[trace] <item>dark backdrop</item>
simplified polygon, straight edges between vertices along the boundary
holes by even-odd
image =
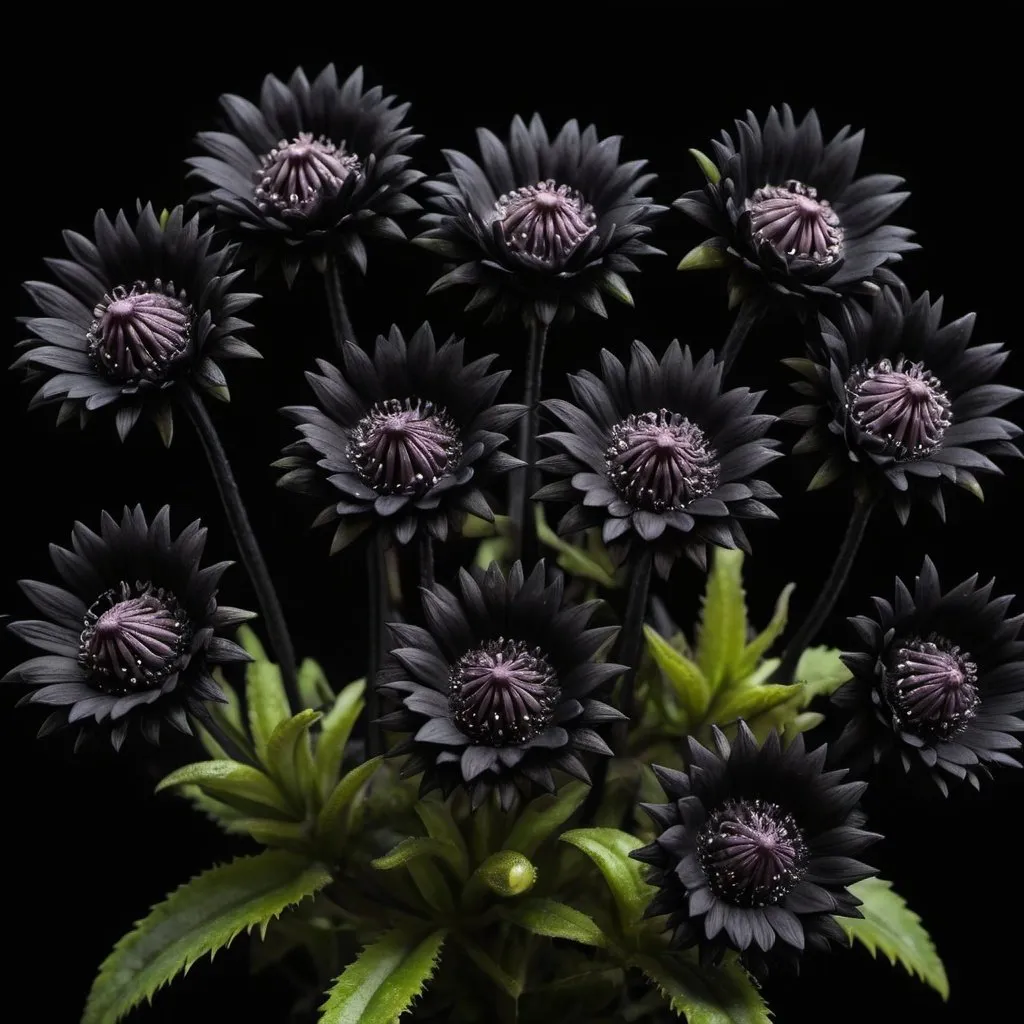
[[[364,62],[368,79],[413,102],[412,123],[427,136],[416,153],[424,171],[441,170],[440,147],[471,148],[477,124],[504,132],[513,113],[541,110],[551,128],[570,117],[625,136],[624,158],[649,158],[663,204],[701,181],[688,154],[750,106],[762,116],[770,102],[817,107],[828,135],[847,122],[868,128],[861,169],[903,174],[914,194],[897,218],[917,229],[924,249],[904,266],[911,287],[945,293],[950,315],[978,310],[977,339],[1018,341],[1019,182],[1003,141],[1017,129],[998,32],[971,37],[971,24],[901,32],[846,7],[842,22],[803,27],[800,10],[755,13],[739,5],[696,24],[667,4],[589,5],[580,16],[564,6],[517,6],[483,22],[448,5],[429,18],[379,6],[372,23],[321,25],[315,12],[295,7],[267,20],[251,12],[229,30],[199,20],[150,30],[111,18],[55,40],[51,27],[23,14],[18,44],[35,52],[37,75],[11,82],[6,91],[6,351],[18,336],[11,317],[30,311],[19,281],[45,275],[41,257],[61,254],[60,229],[89,230],[94,209],[133,206],[137,196],[168,207],[188,197],[183,164],[195,132],[213,126],[221,91],[255,96],[264,72],[286,76],[299,61],[312,73],[333,59],[342,73]],[[0,694],[0,749],[3,759],[7,1000],[22,998],[45,1020],[74,1022],[99,961],[133,921],[177,883],[242,849],[172,796],[152,797],[155,780],[195,751],[182,737],[155,756],[135,745],[118,758],[100,749],[72,757],[67,741],[33,741],[41,713],[13,708],[19,689],[6,686]],[[980,795],[959,789],[949,801],[894,774],[883,776],[869,800],[873,825],[888,836],[873,858],[923,916],[948,964],[953,993],[950,1004],[862,950],[808,960],[801,982],[772,983],[768,995],[780,1021],[852,1022],[874,1012],[944,1021],[984,1019],[1015,992],[1024,897],[1015,876],[1021,775],[1005,772]],[[301,372],[332,349],[317,275],[308,272],[288,294],[277,276],[265,282],[252,339],[267,359],[229,368],[232,406],[214,409],[289,613],[298,650],[321,659],[338,682],[358,673],[365,635],[362,560],[354,553],[328,561],[329,535],[308,530],[312,509],[275,489],[270,462],[291,434],[275,410],[308,397]],[[177,529],[199,514],[209,523],[211,558],[232,557],[233,546],[196,441],[182,421],[169,454],[145,423],[121,446],[108,419],[82,433],[53,428],[53,409],[25,416],[26,393],[12,373],[1,377],[5,449],[5,522],[0,611],[28,612],[14,580],[49,577],[47,541],[66,542],[73,518],[94,525],[101,509],[141,500],[150,511],[170,501]],[[950,584],[978,569],[1012,591],[1022,488],[1020,473],[986,484],[986,503],[957,493],[944,529],[927,507],[901,529],[889,512],[879,518],[824,639],[840,644],[850,639],[841,616],[863,609],[870,593],[890,593],[895,572],[911,577],[929,550]],[[601,345],[623,353],[634,336],[659,345],[677,335],[701,348],[720,343],[728,326],[721,276],[681,275],[672,268],[700,235],[672,211],[657,232],[670,258],[649,260],[635,283],[636,311],[616,306],[607,323],[583,316],[553,341],[547,386],[560,389],[566,368],[593,366]],[[755,527],[748,583],[754,616],[763,621],[780,586],[797,577],[794,613],[804,613],[845,526],[847,509],[840,495],[803,495],[786,459],[774,469],[782,521]],[[521,375],[522,339],[513,331],[485,331],[463,317],[458,299],[423,297],[437,266],[418,248],[374,246],[368,278],[351,289],[353,321],[365,340],[394,321],[409,330],[428,316],[441,333],[469,332],[475,351],[499,347],[503,362]],[[241,942],[159,996],[139,1021],[223,1020],[222,1000],[234,1019],[274,1020],[288,994],[268,979],[248,980]],[[781,333],[741,360],[738,381],[768,388],[767,406],[778,412],[789,402],[785,373],[774,360],[789,351]],[[694,613],[701,581],[693,569],[680,564],[667,589],[684,617]],[[241,568],[224,583],[227,602],[254,606]],[[19,645],[4,636],[0,656],[4,668],[25,656]],[[1008,374],[1024,384],[1019,355]]]

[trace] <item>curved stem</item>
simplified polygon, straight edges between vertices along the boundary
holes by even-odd
[[[181,402],[196,430],[210,466],[232,534],[255,591],[270,641],[288,691],[293,698],[298,696],[295,654],[280,601],[250,522],[227,455],[220,440],[215,426],[201,398],[190,385],[180,389]]]
[[[540,487],[535,465],[537,460],[537,438],[539,426],[539,404],[542,386],[543,363],[548,331],[547,326],[535,320],[530,327],[523,401],[528,411],[519,422],[517,457],[527,465],[514,471],[510,485],[510,497],[509,506],[518,557],[522,559],[527,571],[538,558],[539,548],[534,518],[530,511],[529,497]]]
[[[816,636],[833,609],[846,581],[854,562],[872,513],[879,499],[875,492],[865,489],[857,492],[853,510],[841,545],[829,574],[810,611],[786,647],[782,660],[772,676],[772,681],[792,681],[801,656]]]
[[[349,316],[343,293],[342,275],[335,256],[328,257],[324,273],[325,290],[336,346],[340,353],[345,341],[357,342]]]
[[[419,547],[420,577],[420,586],[426,588],[433,587],[435,580],[433,538],[424,530],[420,536]]]
[[[747,336],[760,319],[764,311],[764,303],[758,298],[749,298],[742,301],[733,324],[720,352],[719,362],[723,364],[723,376],[728,374],[740,353]]]
[[[367,757],[371,758],[383,752],[383,739],[380,727],[376,722],[380,715],[380,700],[376,682],[386,649],[385,624],[388,617],[389,599],[389,585],[383,537],[373,537],[368,547],[369,650],[366,687],[366,707],[368,723],[367,740]]]

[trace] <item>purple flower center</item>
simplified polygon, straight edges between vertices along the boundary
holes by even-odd
[[[497,217],[503,238],[508,248],[554,269],[560,269],[583,241],[595,231],[596,217],[594,210],[579,193],[566,185],[558,185],[552,178],[533,185],[523,186],[501,196],[496,203]]]
[[[316,138],[310,132],[301,132],[291,141],[282,139],[272,151],[260,158],[260,168],[256,171],[254,195],[259,211],[306,215],[313,210],[323,194],[335,193],[350,173],[359,171],[361,167],[358,157],[345,151],[345,142],[336,145],[324,136]]]
[[[795,180],[789,180],[783,185],[767,185],[758,189],[745,202],[744,207],[749,215],[751,235],[755,245],[769,244],[779,256],[812,261],[821,265],[828,265],[841,258],[843,251],[843,231],[839,218],[828,201],[819,198],[815,189]]]
[[[449,709],[456,726],[476,743],[497,747],[510,746],[528,742],[549,726],[561,693],[555,673],[540,650],[518,641],[499,638],[463,655],[452,669],[449,691]]]
[[[731,801],[712,813],[699,832],[697,838],[698,857],[711,889],[722,900],[742,907],[762,907],[778,903],[801,881],[807,864],[808,854],[803,836],[792,815],[782,811],[777,804],[758,799]]]
[[[93,363],[106,378],[119,384],[134,385],[148,383],[163,384],[168,381],[177,365],[190,352],[193,309],[185,300],[183,292],[176,296],[173,282],[164,283],[156,278],[151,286],[143,282],[136,282],[129,291],[120,285],[103,297],[93,310],[94,320],[87,334],[88,353]]]
[[[191,627],[173,594],[146,583],[138,583],[133,587],[123,581],[118,588],[106,592],[89,608],[80,640],[78,662],[91,673],[91,685],[102,692],[117,695],[150,689],[161,684],[167,676],[181,667],[181,660],[191,638]]]
[[[362,479],[379,494],[421,495],[447,474],[456,469],[462,456],[462,447],[457,427],[445,410],[428,401],[413,399],[391,399],[377,403],[352,431],[347,454]]]
[[[977,687],[977,667],[968,654],[942,637],[935,636],[927,640],[913,639],[906,641],[896,648],[891,659],[891,666],[884,679],[883,692],[898,726],[930,739],[948,739],[960,734],[974,717],[980,700]]]
[[[873,365],[864,365],[854,370],[846,384],[848,399],[847,407],[852,418],[863,431],[886,442],[898,460],[911,460],[926,456],[940,447],[946,430],[952,422],[951,404],[939,380],[920,363],[914,363],[900,357],[894,365],[890,359],[883,359]]]
[[[717,455],[698,426],[683,416],[663,410],[630,416],[613,427],[605,457],[607,476],[621,497],[635,508],[656,511],[682,508],[693,499],[706,496],[719,485],[719,464]]]

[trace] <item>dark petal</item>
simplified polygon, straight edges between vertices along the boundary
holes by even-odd
[[[472,741],[459,731],[451,721],[446,718],[434,718],[423,725],[414,737],[416,742],[465,747]]]
[[[466,782],[471,781],[484,772],[490,770],[495,770],[497,766],[497,756],[494,748],[481,746],[468,746],[463,752],[461,760],[461,770],[463,778]]]
[[[799,950],[803,950],[805,942],[804,929],[798,917],[793,913],[779,906],[768,906],[762,909],[768,922],[782,941]]]

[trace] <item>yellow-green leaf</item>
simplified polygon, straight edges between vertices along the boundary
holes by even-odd
[[[721,726],[732,724],[741,719],[749,721],[801,696],[802,688],[798,685],[763,684],[765,685],[731,689],[723,693],[720,700],[716,701],[709,716],[714,723]]]
[[[447,805],[433,799],[422,799],[417,802],[414,809],[426,829],[429,836],[446,843],[455,850],[456,858],[453,867],[460,878],[465,879],[469,874],[469,852],[464,838]]]
[[[350,828],[352,804],[358,793],[380,766],[383,758],[378,756],[354,767],[341,778],[325,803],[317,818],[317,833],[331,842],[343,840]]]
[[[539,541],[558,552],[558,564],[569,575],[589,579],[606,588],[613,589],[617,587],[617,582],[607,569],[581,547],[573,544],[558,536],[547,524],[542,504],[536,503],[535,512],[537,535]]]
[[[307,786],[313,778],[312,748],[309,733],[309,728],[323,717],[321,712],[308,708],[279,724],[272,733],[267,745],[266,765],[272,776],[300,815],[304,813],[307,806],[318,802],[318,794],[307,792]]]
[[[365,681],[359,680],[345,686],[335,700],[333,706],[325,717],[317,740],[314,760],[316,776],[322,796],[325,800],[336,785],[345,750],[352,730],[365,705],[364,699]]]
[[[699,150],[691,147],[688,151],[694,158],[707,179],[711,184],[716,184],[720,181],[721,175],[717,165],[709,157]]]
[[[254,807],[275,812],[288,818],[293,816],[293,812],[287,800],[271,779],[263,772],[253,767],[229,760],[216,760],[195,763],[183,766],[164,778],[156,787],[155,792],[183,785],[195,785],[211,796],[241,810],[252,812]]]
[[[711,689],[700,667],[672,646],[651,627],[644,625],[644,634],[648,650],[667,682],[671,685],[674,695],[691,722],[696,723],[702,720],[708,708],[711,697]]]
[[[503,918],[535,934],[551,938],[566,939],[590,946],[603,947],[608,944],[608,939],[590,916],[566,904],[548,898],[527,898],[500,909]]]
[[[691,249],[679,262],[677,269],[682,271],[691,270],[717,269],[726,266],[731,262],[731,258],[727,252],[719,247],[706,244],[700,244]]]
[[[370,862],[375,869],[385,871],[408,866],[409,863],[422,857],[429,857],[446,862],[458,876],[465,879],[464,866],[460,861],[459,852],[450,842],[428,836],[416,836],[403,839],[387,853]]]
[[[716,547],[702,603],[702,614],[697,637],[697,662],[713,694],[722,685],[733,680],[735,669],[742,659],[746,644],[747,619],[742,578],[743,552],[736,550]]]
[[[590,787],[576,780],[564,785],[556,794],[547,794],[537,797],[524,806],[503,844],[504,849],[517,851],[531,858],[547,838],[570,818],[584,801]]]
[[[761,660],[785,628],[788,618],[788,609],[790,597],[796,585],[790,582],[782,591],[777,600],[773,614],[769,623],[745,648],[736,670],[736,679],[746,679],[757,667]]]
[[[803,687],[804,699],[802,707],[806,707],[814,697],[830,695],[851,678],[851,672],[843,663],[838,649],[821,646],[806,649],[802,654],[797,665],[794,682],[800,683]]]
[[[319,709],[334,702],[335,695],[320,665],[311,658],[305,658],[298,668],[296,681],[300,698],[307,708]]]
[[[277,726],[291,717],[291,708],[284,687],[280,670],[277,665],[265,660],[250,662],[246,669],[246,699],[248,707],[249,726],[258,759],[266,765],[270,738]]]

